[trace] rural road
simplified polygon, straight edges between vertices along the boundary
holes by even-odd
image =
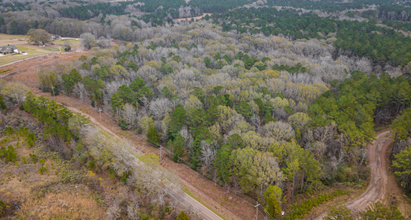
[[[171,190],[177,191],[174,193],[181,195],[179,198],[183,204],[188,204],[195,212],[201,219],[208,220],[222,220],[222,218],[196,200],[186,193],[179,189],[169,187],[170,191]],[[14,65],[13,70],[8,73],[0,75],[0,77],[7,81],[12,80],[11,76],[15,75],[17,73],[23,73],[27,74],[29,68],[36,67],[40,63],[44,63],[44,57],[38,57],[36,58],[30,59],[23,61],[26,64],[20,63]],[[66,107],[68,109],[74,113],[79,113],[89,118],[90,122],[99,128],[119,139],[123,139],[115,133],[110,129],[102,124],[95,118],[88,114],[68,104],[64,104]],[[36,88],[37,84],[36,80],[31,79],[22,81],[30,88]],[[55,56],[54,60],[55,59],[63,59],[65,55],[72,55],[77,52],[81,52],[82,48],[75,52],[58,55],[58,58],[54,54],[51,56]],[[40,93],[37,91],[31,91],[35,94]],[[16,63],[11,63],[5,66],[11,65]],[[20,67],[21,68],[16,68],[16,65]]]
[[[193,209],[199,212],[196,213],[199,214],[203,220],[223,220],[222,218],[196,200],[186,193],[184,192],[180,189],[176,193],[182,195],[181,199],[183,199],[186,204],[190,204]],[[123,139],[102,124],[98,122],[98,120],[91,116],[92,115],[87,114],[76,108],[72,107],[66,106],[67,109],[74,113],[79,113],[88,118],[89,118],[90,122],[92,123],[99,128],[113,136],[119,139]],[[174,188],[172,189],[176,191],[177,191]]]
[[[386,191],[388,178],[386,169],[385,152],[387,148],[392,142],[391,135],[390,131],[385,131],[376,136],[376,140],[375,140],[370,144],[368,144],[368,163],[370,168],[371,176],[369,184],[365,192],[361,196],[357,198],[352,201],[346,203],[346,207],[350,209],[353,216],[355,217],[367,207],[372,204],[382,200],[384,198]],[[321,220],[328,214],[324,213],[314,219]]]
[[[180,199],[184,200],[185,205],[186,204],[190,204],[190,205],[193,209],[197,211],[196,213],[200,215],[202,219],[207,220],[223,220],[223,219],[196,200],[180,189],[179,188],[171,187],[166,187],[170,190],[176,191],[175,192],[175,194],[182,195]],[[68,106],[64,106],[73,113],[79,113],[84,116],[88,118],[89,118],[90,122],[99,128],[111,135],[119,139],[123,139],[122,138],[103,125],[104,124],[99,123],[97,119],[88,114],[87,114],[76,108]],[[125,142],[127,142],[126,139]]]

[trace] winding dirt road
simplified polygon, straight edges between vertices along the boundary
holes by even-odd
[[[368,161],[371,173],[370,183],[365,192],[359,197],[345,204],[352,212],[353,216],[358,216],[359,212],[364,211],[366,207],[373,203],[383,200],[387,190],[387,172],[385,166],[385,152],[387,148],[392,142],[389,131],[385,131],[376,136],[376,140],[368,145]],[[19,81],[24,82],[37,95],[43,94],[37,89],[38,83],[35,74],[38,68],[55,66],[60,63],[75,59],[86,52],[79,52],[75,54],[64,54],[52,55],[35,59],[29,60],[13,65],[13,70],[0,76],[7,81]],[[222,219],[209,209],[205,207],[190,196],[184,193],[184,200],[202,213],[204,219],[213,219]],[[96,118],[89,115],[87,111],[76,106],[67,106],[70,110],[84,114],[90,117],[91,121],[96,125],[107,132],[118,137],[111,127],[106,126],[99,122]],[[202,199],[208,198],[207,204],[220,211],[224,210],[220,204],[202,193]],[[250,217],[244,218],[240,218],[236,215],[238,213],[226,210],[224,217],[230,219],[250,219]],[[58,101],[68,103],[65,99],[69,99],[69,97],[60,96]],[[315,218],[320,220],[326,216],[326,212]],[[240,205],[240,202],[237,207],[248,208],[248,205]],[[175,166],[171,161],[167,166]],[[185,187],[191,187],[189,183],[185,183]]]
[[[365,210],[365,208],[372,204],[377,202],[383,200],[386,193],[387,183],[388,178],[386,169],[385,152],[387,148],[392,142],[390,130],[384,132],[380,133],[372,143],[368,145],[368,163],[370,167],[371,176],[369,185],[366,190],[361,196],[350,202],[346,203],[346,207],[350,209],[353,216],[357,217],[359,213]],[[321,220],[328,214],[324,213],[316,218],[316,220]]]

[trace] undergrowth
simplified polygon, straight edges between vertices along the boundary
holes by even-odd
[[[339,196],[346,195],[348,195],[346,191],[342,189],[337,189],[332,192],[326,194],[320,195],[315,198],[311,199],[309,199],[299,204],[295,205],[293,205],[292,210],[292,212],[288,214],[289,215],[283,219],[285,220],[291,220],[300,219],[304,217],[305,215],[310,213],[312,209],[313,209],[317,206],[327,202],[328,201]]]

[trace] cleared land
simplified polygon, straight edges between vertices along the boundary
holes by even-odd
[[[401,191],[395,183],[393,176],[387,172],[386,153],[387,149],[392,143],[391,135],[390,131],[384,131],[375,137],[375,141],[368,145],[369,152],[368,156],[368,160],[371,172],[371,178],[368,186],[364,193],[359,197],[345,204],[351,211],[353,215],[357,217],[359,213],[363,211],[370,205],[379,201],[383,201],[388,202],[389,205],[395,205],[402,204],[399,206],[401,213],[407,217],[410,215],[409,211],[410,205],[409,201],[403,201],[405,200],[401,195]],[[326,216],[326,212],[314,219],[321,220]]]
[[[27,55],[17,54],[8,54],[4,56],[0,56],[0,65],[2,65],[13,62],[33,57],[48,54],[59,53],[64,50],[64,40],[58,40],[53,42],[54,45],[48,45],[45,47],[39,47],[34,45],[30,45],[27,43],[28,37],[27,35],[14,35],[0,34],[0,46],[15,45],[19,50],[27,53]],[[71,44],[72,50],[78,49],[80,45],[80,41],[75,39],[68,39]]]
[[[201,19],[207,15],[211,16],[213,14],[211,13],[203,13],[202,15],[194,17],[185,18],[173,19],[175,22],[186,21],[184,20],[190,21],[192,19],[196,20],[200,20]]]

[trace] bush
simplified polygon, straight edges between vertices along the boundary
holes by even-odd
[[[147,139],[150,143],[157,144],[159,143],[160,139],[160,137],[156,129],[154,128],[156,127],[150,126],[147,134]]]
[[[7,207],[6,203],[0,200],[0,216],[2,216],[6,213],[6,209]]]
[[[6,136],[7,134],[8,136],[13,134],[14,132],[12,128],[8,126],[6,126],[5,129]]]
[[[10,162],[14,162],[14,164],[17,160],[17,157],[15,149],[10,144],[7,148],[3,147],[0,148],[0,156],[1,158],[5,158],[5,162],[6,164]]]
[[[177,163],[181,162],[180,161],[180,157],[176,154],[174,154],[173,157],[173,161]]]
[[[125,185],[127,181],[128,177],[126,171],[123,175],[123,176],[120,180],[121,183]]]
[[[38,161],[38,159],[36,155],[34,154],[29,154],[30,157],[33,163],[36,164]]]
[[[87,166],[90,170],[94,170],[96,167],[95,162],[92,160],[90,160],[87,162]]]
[[[182,212],[178,215],[176,220],[190,220],[189,216],[183,211],[180,211]]]
[[[47,168],[43,166],[42,165],[39,169],[40,174],[43,175],[46,171],[47,173]]]
[[[71,50],[71,46],[69,44],[64,50],[67,52]]]
[[[116,179],[116,175],[113,168],[111,168],[108,170],[110,179],[115,180]]]
[[[289,215],[283,219],[285,220],[292,220],[299,219],[303,218],[306,214],[310,213],[312,209],[321,204],[325,203],[330,200],[336,197],[344,195],[348,195],[347,194],[343,189],[337,189],[332,192],[332,193],[321,195],[314,199],[309,199],[301,203],[302,204],[294,205],[292,208],[292,212],[288,214]]]
[[[121,119],[119,125],[122,130],[129,130],[129,124],[123,119]]]

